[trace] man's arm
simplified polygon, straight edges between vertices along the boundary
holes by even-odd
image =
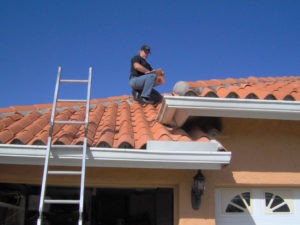
[[[138,71],[146,74],[155,72],[155,70],[153,70],[151,71],[146,68],[139,63],[138,62],[134,62],[133,65],[134,69],[136,69]]]

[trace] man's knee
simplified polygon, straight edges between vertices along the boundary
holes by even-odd
[[[152,74],[149,74],[147,75],[149,80],[155,81],[156,77],[156,74],[150,73]]]

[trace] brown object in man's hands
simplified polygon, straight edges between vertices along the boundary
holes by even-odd
[[[163,70],[160,68],[156,70],[155,69],[156,79],[155,85],[160,85],[165,83],[164,76],[165,75]]]

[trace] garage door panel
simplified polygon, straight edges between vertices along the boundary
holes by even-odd
[[[300,191],[299,189],[291,189],[267,188],[263,189],[255,188],[245,188],[241,189],[233,188],[228,188],[224,189],[216,189],[216,222],[218,225],[227,224],[268,224],[277,225],[281,224],[298,225],[299,223],[294,221],[300,221],[300,205],[299,201]]]

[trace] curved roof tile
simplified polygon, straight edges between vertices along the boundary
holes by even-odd
[[[3,119],[0,120],[0,132],[5,128],[9,126],[16,121],[22,118],[23,117],[22,114],[21,114],[17,112],[16,112],[13,114],[8,116],[3,118]]]
[[[202,81],[181,81],[176,83],[173,88],[173,95],[189,96],[191,95],[205,97],[209,97],[228,98],[232,97],[239,98],[247,98],[275,100],[289,100],[300,101],[300,76],[267,77],[254,77],[253,76],[246,78],[241,78],[237,79],[233,78],[222,79],[216,80],[217,79]]]
[[[175,129],[169,128],[159,123],[156,119],[159,109],[162,105],[147,105],[143,106],[134,101],[128,96],[126,97],[122,96],[119,98],[117,97],[105,99],[97,99],[91,100],[91,107],[89,116],[88,145],[95,147],[124,148],[130,148],[141,149],[146,148],[147,140],[192,141],[192,137],[180,128]],[[44,104],[40,106],[38,105],[21,107],[11,107],[0,110],[0,142],[3,144],[15,144],[46,145],[49,132],[49,124],[51,112],[51,104]],[[53,129],[53,136],[52,140],[54,144],[75,145],[83,142],[84,132],[84,125],[56,124]],[[55,120],[84,120],[85,108],[77,104],[72,106],[61,104],[56,113]],[[24,109],[24,111],[19,111],[19,109]]]

